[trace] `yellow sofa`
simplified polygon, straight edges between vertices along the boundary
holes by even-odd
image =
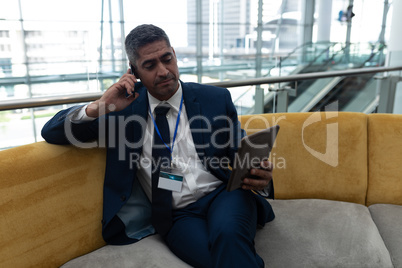
[[[297,113],[265,114],[239,117],[243,127],[248,134],[279,123],[281,128],[270,157],[275,167],[274,174],[275,200],[269,200],[276,214],[276,219],[257,232],[256,249],[269,267],[402,267],[402,115],[325,112],[311,113]],[[61,146],[38,142],[0,152],[0,267],[105,267],[188,267],[168,251],[157,235],[149,237],[135,244],[126,246],[106,246],[101,236],[102,200],[105,149],[81,149],[70,146]]]

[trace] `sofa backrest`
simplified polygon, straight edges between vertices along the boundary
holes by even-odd
[[[367,205],[382,203],[402,205],[402,115],[390,114],[371,114],[368,118],[368,135],[369,139],[368,150],[368,155],[369,171],[368,176],[369,180],[367,196]]]
[[[105,163],[105,155],[104,150],[96,149],[78,149],[72,146],[58,146],[40,142],[5,150],[0,152],[0,267],[57,267],[71,259],[94,250],[105,244],[102,238],[101,230],[103,179]]]
[[[316,113],[286,113],[255,115],[245,115],[240,117],[242,126],[249,134],[268,127],[278,124],[280,128],[275,145],[270,155],[271,161],[275,167],[273,175],[274,179],[275,197],[279,199],[306,198],[315,198],[337,200],[365,204],[367,188],[367,115],[358,113],[318,112]]]

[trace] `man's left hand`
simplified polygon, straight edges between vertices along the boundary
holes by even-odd
[[[245,178],[243,181],[242,188],[246,190],[252,190],[259,191],[265,189],[269,183],[272,178],[272,175],[273,165],[271,162],[267,160],[268,161],[262,161],[261,164],[261,168],[253,169],[250,170],[251,175],[258,177],[259,178]]]

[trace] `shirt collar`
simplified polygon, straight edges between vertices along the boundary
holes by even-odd
[[[159,104],[164,103],[169,103],[172,108],[173,108],[177,111],[179,111],[182,93],[182,87],[180,81],[179,82],[179,87],[178,89],[172,97],[166,101],[161,101],[152,96],[148,91],[147,93],[148,95],[149,105],[152,112],[153,114],[154,112],[154,110]]]

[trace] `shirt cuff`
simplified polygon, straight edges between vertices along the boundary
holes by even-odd
[[[270,198],[269,193],[267,189],[262,189],[264,190],[257,190],[256,192],[261,196],[265,198],[269,198],[269,196]]]
[[[88,107],[88,103],[87,105],[82,106],[74,110],[70,113],[69,118],[72,123],[82,123],[92,121],[96,119],[97,118],[89,117],[86,113],[86,108]]]
[[[255,191],[257,194],[265,198],[272,199],[274,199],[274,192],[273,179],[271,179],[271,180],[268,184],[263,190]]]

